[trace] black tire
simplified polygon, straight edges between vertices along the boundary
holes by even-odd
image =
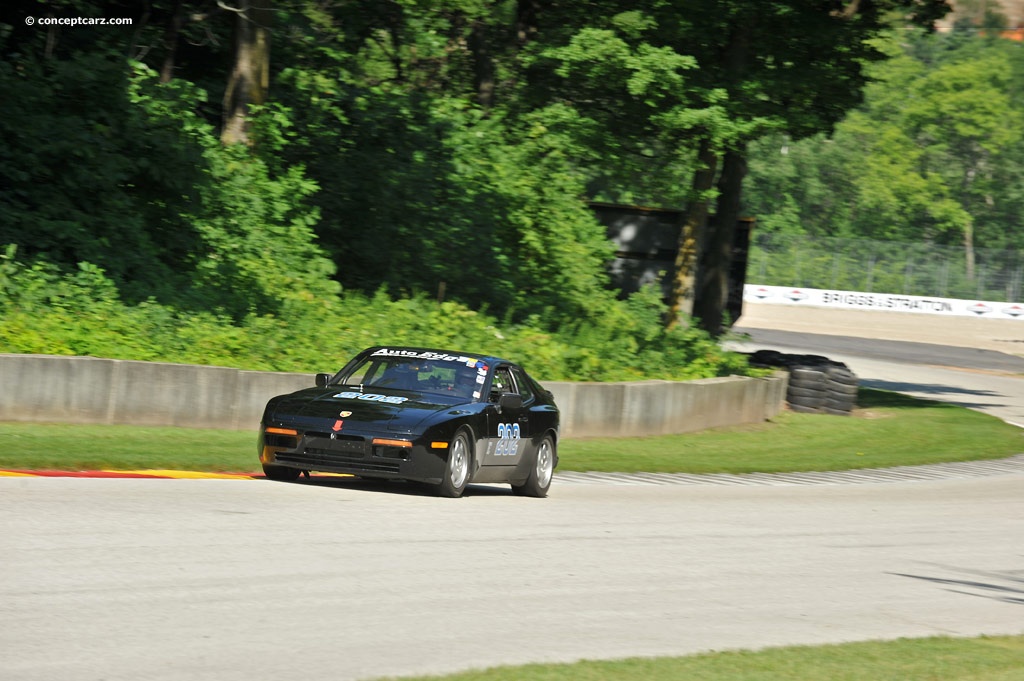
[[[826,414],[840,416],[851,416],[851,411],[832,408],[830,407],[823,407],[821,412]]]
[[[825,399],[828,395],[827,391],[823,388],[809,388],[797,386],[790,386],[787,391],[787,398],[797,397],[796,398]]]
[[[452,498],[461,497],[469,481],[473,459],[471,442],[470,438],[465,430],[460,430],[450,442],[448,452],[444,475],[441,482],[434,487],[435,492],[438,496]]]
[[[290,482],[297,480],[302,472],[298,469],[288,467],[266,464],[262,465],[265,477],[271,480]]]
[[[814,407],[807,407],[797,404],[790,403],[790,409],[795,412],[804,413],[821,413],[821,409]]]
[[[814,397],[801,397],[787,398],[787,402],[794,407],[801,407],[805,409],[809,409],[818,410],[824,406],[825,400],[824,395]]]
[[[858,390],[858,386],[839,383],[829,381],[827,388],[828,392],[832,395],[840,395],[856,397]]]
[[[806,354],[802,355],[795,355],[794,360],[798,365],[811,367],[826,366],[834,364],[829,358],[824,356],[811,354]]]
[[[849,370],[839,369],[829,370],[827,375],[829,383],[856,387],[858,384],[859,380],[857,376]]]
[[[830,399],[825,400],[821,407],[848,412],[854,408],[856,402],[852,399]]]
[[[785,360],[785,356],[781,352],[770,350],[757,350],[750,357],[750,362],[754,364],[758,364],[770,366],[779,366],[783,364]]]
[[[794,388],[810,390],[819,390],[824,391],[827,387],[827,381],[824,374],[820,374],[815,377],[809,377],[805,376],[795,377],[791,376],[788,384],[788,388]]]
[[[527,480],[521,485],[511,485],[514,495],[541,498],[546,497],[552,481],[556,452],[554,442],[549,434],[542,441],[534,455]]]
[[[790,373],[790,382],[797,384],[805,384],[810,385],[823,383],[826,379],[826,375],[823,371],[805,368],[793,368]]]
[[[790,380],[788,384],[788,388],[796,388],[810,390],[818,390],[823,391],[827,389],[827,381],[823,380],[819,381],[797,380]]]

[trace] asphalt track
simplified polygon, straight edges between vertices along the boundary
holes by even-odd
[[[5,680],[280,679],[338,680],[442,672],[503,664],[660,655],[913,636],[1024,633],[1024,456],[998,464],[840,476],[697,478],[559,476],[546,501],[513,497],[504,486],[474,485],[462,500],[437,499],[404,485],[374,485],[341,478],[319,478],[297,484],[231,479],[90,479],[22,476],[0,477],[0,678]],[[896,384],[1024,419],[1021,380],[1005,370],[848,356],[863,380]],[[801,338],[779,348],[847,356]]]

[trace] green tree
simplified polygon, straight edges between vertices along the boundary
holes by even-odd
[[[84,50],[80,35],[8,35],[0,65],[0,87],[9,95],[0,101],[0,133],[7,144],[0,145],[0,243],[16,245],[19,258],[32,262],[44,261],[72,274],[84,263],[100,269],[115,282],[121,296],[132,302],[154,299],[193,309],[221,309],[239,319],[251,310],[276,311],[292,293],[333,291],[330,263],[321,256],[310,227],[317,213],[305,200],[316,188],[299,166],[272,166],[251,152],[221,148],[214,126],[203,116],[208,99],[205,92],[182,78],[164,82],[147,64],[125,58],[122,48],[148,34],[142,21],[136,31],[99,33],[92,50]]]
[[[906,12],[906,23],[929,27],[949,9],[945,1],[895,1],[874,3],[851,2],[824,8],[789,2],[756,3],[734,2],[717,12],[693,15],[713,20],[712,26],[701,26],[701,33],[717,37],[698,57],[702,75],[722,84],[727,94],[726,108],[738,131],[724,146],[716,205],[716,219],[703,240],[692,309],[704,328],[716,334],[724,327],[723,313],[727,299],[734,227],[740,214],[743,183],[747,173],[748,143],[770,131],[780,130],[797,139],[829,130],[860,101],[868,77],[864,64],[885,57],[870,41],[891,26],[890,13]]]
[[[834,136],[795,142],[779,137],[766,144],[756,158],[757,172],[748,206],[768,229],[783,222],[790,230],[822,235],[962,245],[969,271],[974,249],[1024,246],[1013,228],[1021,219],[1022,138],[1020,133],[1024,103],[1018,88],[1022,74],[1020,50],[1009,41],[973,36],[967,40],[954,36],[938,36],[886,46],[893,58],[873,68],[874,83],[867,87],[865,103],[837,125]],[[789,152],[785,157],[777,153],[781,145]]]
[[[974,215],[980,214],[994,199],[997,159],[1006,150],[1019,147],[1024,140],[1024,112],[1011,107],[1008,91],[1012,66],[1004,53],[993,53],[974,60],[944,65],[913,84],[912,96],[903,111],[906,131],[921,152],[920,175],[936,175],[957,208],[961,221],[951,233],[962,239],[967,263],[968,278],[973,278],[975,238]],[[950,237],[943,234],[936,240],[949,241]]]
[[[830,130],[858,102],[867,79],[866,64],[886,56],[870,41],[891,26],[893,13],[903,12],[907,22],[928,27],[949,8],[943,0],[896,0],[867,3],[856,2],[811,6],[797,2],[709,2],[693,0],[686,2],[617,3],[612,1],[588,5],[586,13],[542,5],[543,16],[557,25],[550,40],[557,46],[545,53],[557,62],[550,71],[565,78],[559,90],[550,79],[537,78],[549,98],[567,100],[589,120],[600,121],[594,128],[631,141],[627,149],[654,157],[673,156],[683,147],[692,155],[686,165],[690,171],[669,319],[672,325],[689,306],[704,328],[716,334],[722,332],[733,231],[739,213],[742,186],[747,170],[747,144],[768,133],[780,130],[797,139]],[[712,200],[717,207],[715,223],[709,228],[707,218]],[[611,148],[598,132],[593,138]]]
[[[516,105],[517,6],[511,2],[450,1],[432,4],[350,2],[331,10],[295,12],[281,43],[284,55],[274,83],[282,114],[292,123],[293,143],[281,151],[287,163],[305,164],[322,189],[312,198],[322,213],[316,229],[321,242],[333,255],[342,286],[367,291],[385,287],[395,295],[426,294],[452,298],[519,319],[535,310],[551,325],[561,316],[578,316],[606,299],[604,265],[610,251],[601,227],[585,206],[586,176],[579,172],[567,138],[528,108]],[[308,51],[310,38],[322,47]]]

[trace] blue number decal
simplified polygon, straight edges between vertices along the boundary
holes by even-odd
[[[521,437],[521,429],[519,424],[498,423],[498,440],[495,451],[495,456],[514,456],[518,454],[518,448]]]

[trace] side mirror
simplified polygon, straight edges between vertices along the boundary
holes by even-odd
[[[317,387],[326,387],[331,377],[331,374],[321,373],[317,373],[315,376],[315,383]]]
[[[514,393],[502,393],[498,400],[498,404],[499,410],[510,409],[517,409],[521,407],[523,403],[522,395]]]

